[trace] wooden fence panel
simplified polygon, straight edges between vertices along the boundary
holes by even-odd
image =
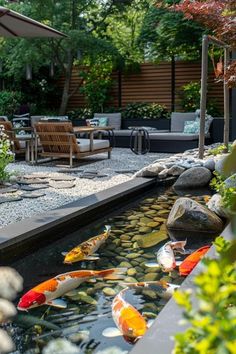
[[[153,102],[163,104],[167,106],[168,110],[171,110],[172,93],[171,64],[169,61],[156,64],[147,63],[140,65],[140,72],[129,74],[123,74],[121,78],[121,87],[119,88],[118,72],[114,72],[112,75],[114,83],[110,93],[110,97],[109,105],[115,107],[119,107],[119,92],[121,92],[121,96],[120,98],[122,107],[126,106],[128,103],[141,102]],[[201,73],[201,64],[198,62],[192,62],[176,61],[175,68],[175,111],[181,110],[179,93],[181,86],[192,81],[200,81]],[[208,98],[214,98],[216,101],[219,109],[223,111],[223,87],[222,83],[216,83],[214,79],[214,75],[212,71],[209,72],[208,87]],[[83,95],[78,90],[70,99],[68,107],[68,111],[85,106],[86,102]],[[81,80],[78,76],[78,68],[73,70],[72,80],[70,88],[71,92],[79,86]],[[63,78],[61,78],[58,83],[59,88],[62,89],[63,85]]]

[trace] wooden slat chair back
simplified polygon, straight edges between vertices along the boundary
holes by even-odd
[[[57,155],[61,157],[66,156],[72,152],[72,154],[79,153],[79,147],[77,143],[75,134],[73,132],[73,128],[71,122],[66,123],[56,122],[40,122],[35,124],[35,131],[39,138],[44,154],[49,156],[51,154]],[[72,146],[72,151],[70,150]]]
[[[15,131],[14,131],[12,123],[9,121],[2,121],[1,120],[0,125],[4,126],[5,133],[7,134],[11,142],[13,142],[13,145],[12,145],[14,153],[22,152],[22,151],[19,140],[16,137]]]

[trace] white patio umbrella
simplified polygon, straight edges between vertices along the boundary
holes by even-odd
[[[28,17],[21,15],[21,14],[6,8],[0,6],[0,37],[7,37],[11,38],[18,37],[26,37],[30,38],[41,37],[50,37],[55,38],[66,37],[66,35],[52,28],[34,20]]]

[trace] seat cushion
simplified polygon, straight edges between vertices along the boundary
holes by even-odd
[[[172,112],[171,117],[171,132],[183,132],[184,130],[184,125],[185,121],[191,121],[195,120],[195,112],[189,112],[185,113],[179,112]]]
[[[153,133],[149,134],[150,140],[168,140],[172,141],[176,140],[183,141],[194,140],[198,140],[199,139],[199,135],[197,134],[176,133],[169,132],[171,133]],[[204,136],[209,138],[209,134],[208,134]]]
[[[109,140],[105,140],[95,139],[93,141],[93,146],[94,150],[104,149],[105,148],[109,148],[110,145]],[[80,153],[81,152],[89,152],[90,150],[90,139],[85,139],[81,138],[83,139],[77,139],[77,141],[79,144]]]

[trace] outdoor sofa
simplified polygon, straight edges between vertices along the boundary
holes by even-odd
[[[143,121],[139,121],[140,127],[144,125],[143,122],[145,122],[145,128],[149,131],[150,145],[150,152],[183,152],[186,150],[198,147],[198,143],[199,137],[198,133],[194,134],[184,133],[184,126],[186,121],[194,121],[196,117],[194,112],[189,112],[185,113],[181,112],[172,112],[170,122],[170,130],[158,130],[158,128],[154,131],[153,127],[149,127],[153,129],[148,129],[148,120]],[[108,125],[114,127],[115,147],[121,147],[130,148],[130,139],[132,130],[132,126],[128,129],[122,129],[121,117],[121,113],[95,113],[94,118],[108,117]],[[205,134],[205,144],[211,144],[210,133]],[[103,132],[104,136],[106,136],[107,132]],[[135,125],[137,127],[137,120]],[[157,124],[158,126],[158,119]]]

